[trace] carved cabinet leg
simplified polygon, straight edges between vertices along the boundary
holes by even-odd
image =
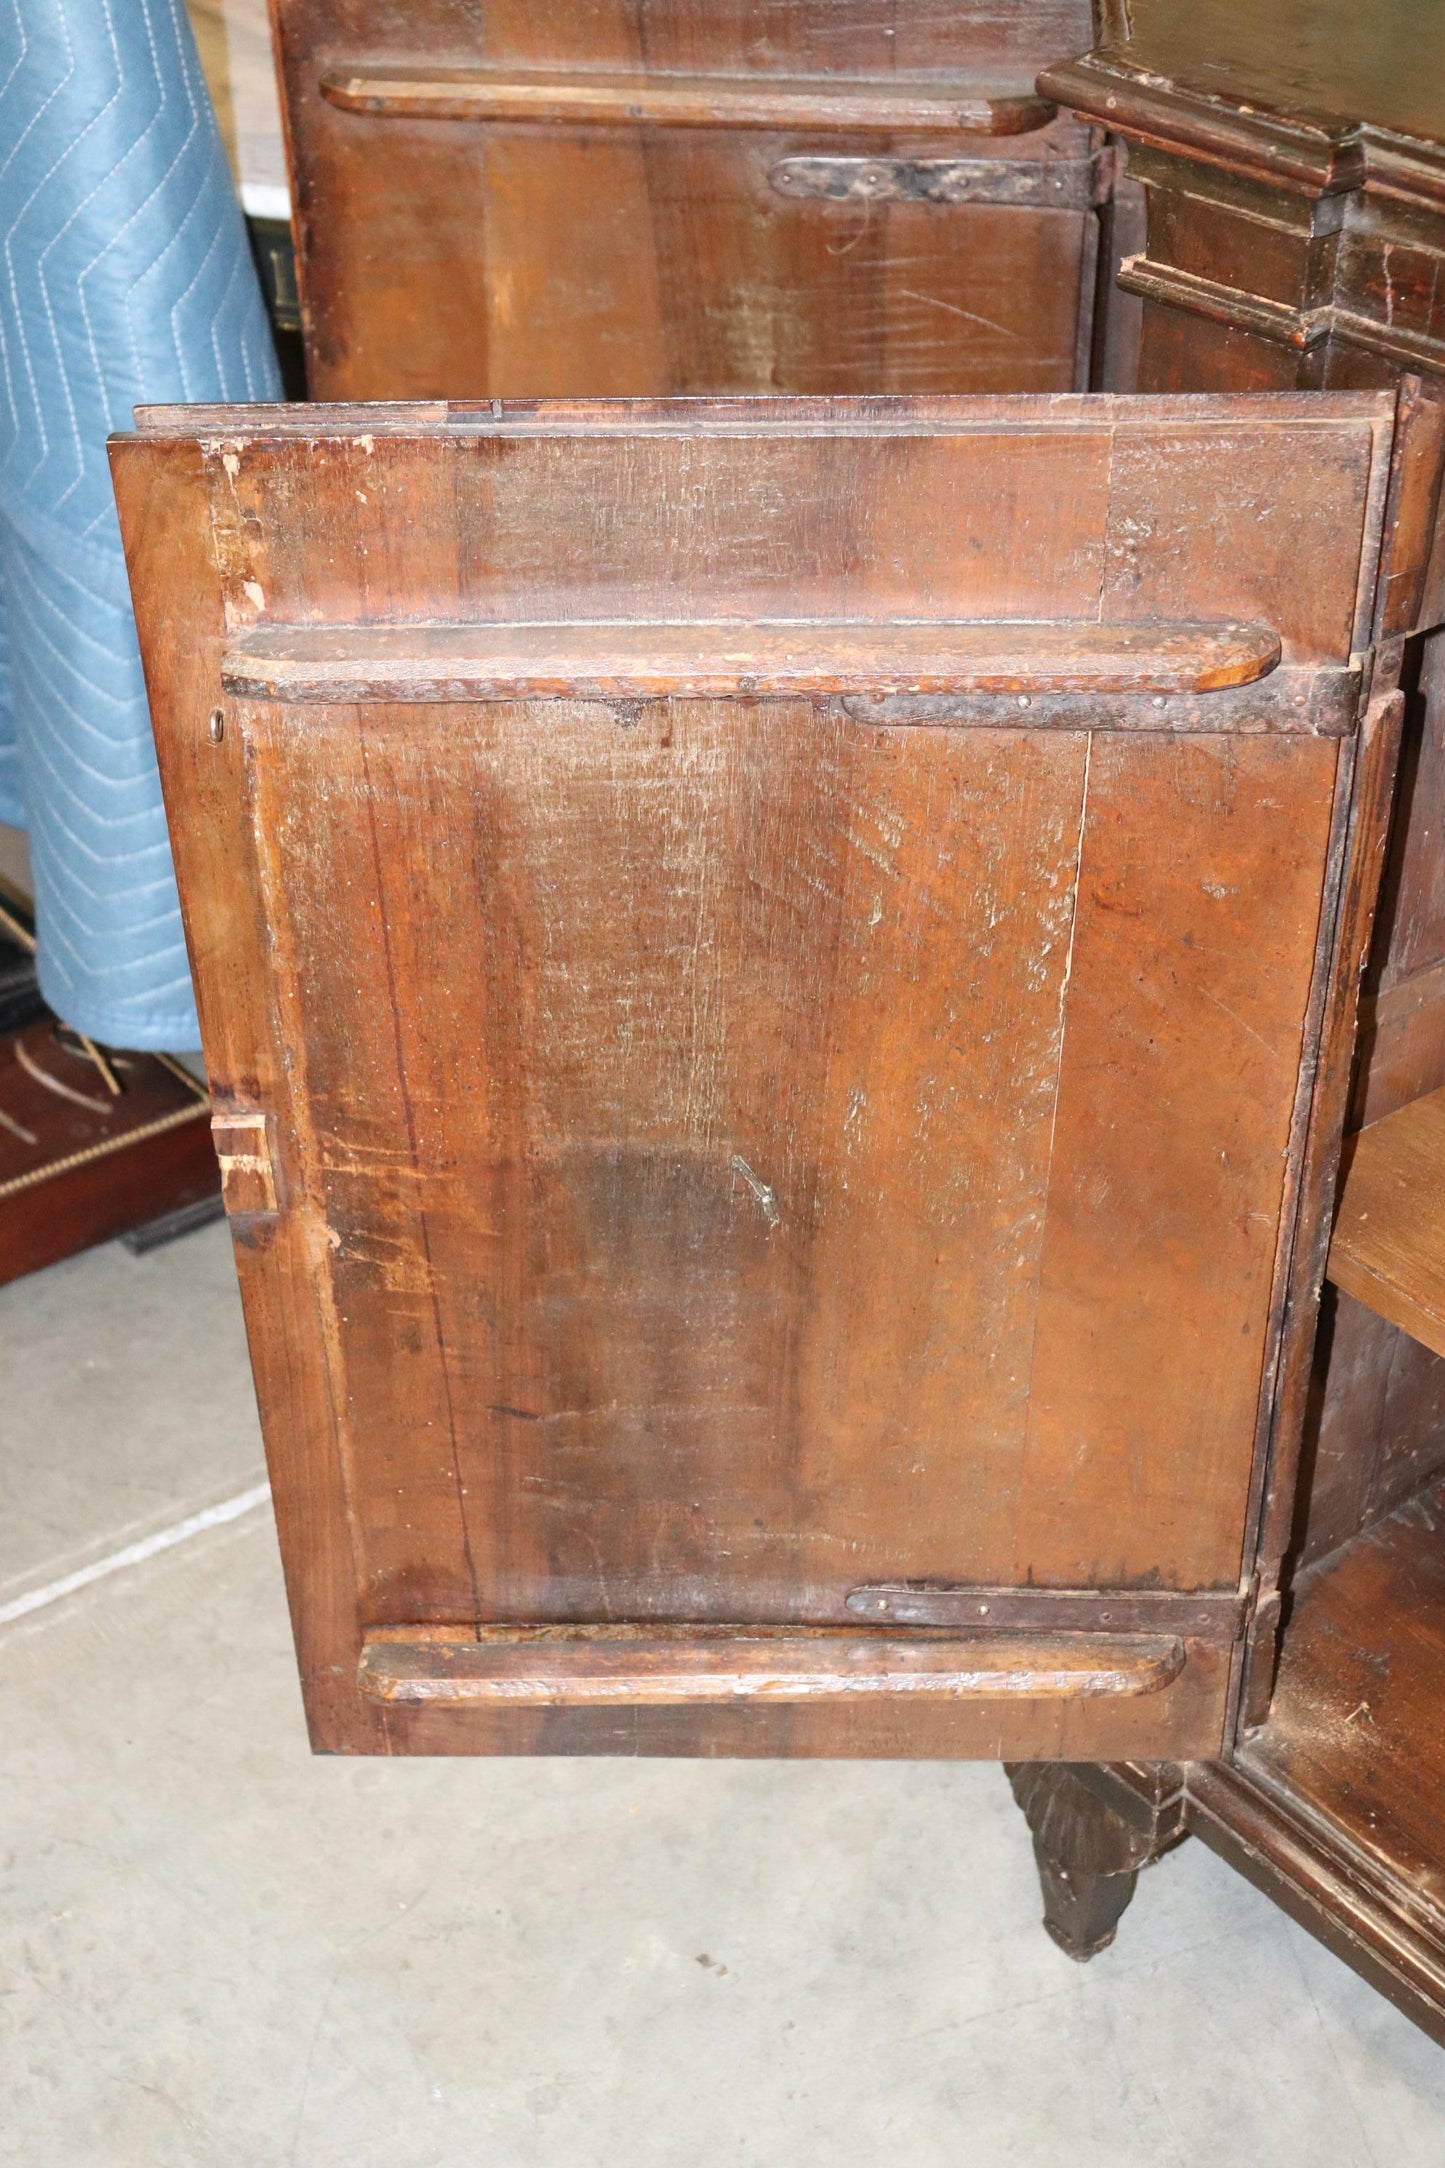
[[[1071,1957],[1084,1962],[1113,1942],[1119,1919],[1133,1895],[1138,1872],[1184,1835],[1183,1792],[1178,1772],[1171,1768],[1115,1770],[1090,1764],[1032,1763],[1005,1765],[1009,1781],[1030,1828],[1044,1896],[1044,1926],[1055,1943]]]

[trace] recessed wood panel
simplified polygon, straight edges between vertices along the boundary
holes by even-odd
[[[249,714],[247,724],[286,1032],[303,1072],[345,1349],[357,1499],[374,1595],[386,1616],[440,1616],[832,1617],[857,1580],[884,1576],[1211,1587],[1237,1579],[1284,1176],[1335,774],[1330,744],[865,731],[803,705],[673,701],[630,721],[588,704]]]
[[[829,1615],[860,1578],[954,1567],[987,1580],[1002,1561],[973,1531],[1020,1443],[1087,741],[1077,736],[868,732],[797,706],[673,702],[629,726],[598,706],[458,710],[326,712],[298,731],[285,711],[253,711],[254,779],[286,1034],[303,1071],[346,1350],[357,1500],[374,1587],[389,1616],[415,1616],[420,1562],[438,1616]]]
[[[1305,1013],[1319,923],[1334,779],[1334,748],[1213,740],[1133,740],[1093,738],[1032,1378],[1032,1411],[1012,1571],[1021,1579],[1148,1582],[1183,1588],[1233,1584],[1242,1570],[1246,1496]]]

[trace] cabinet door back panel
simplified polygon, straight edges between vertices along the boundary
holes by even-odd
[[[1208,1753],[1224,1735],[1231,1636],[1275,1340],[1351,744],[1285,720],[1271,680],[1342,682],[1372,583],[1393,402],[1367,394],[1305,402],[1103,400],[526,408],[517,413],[160,413],[115,455],[190,921],[235,1222],[317,1738],[350,1749],[1064,1754],[1068,1758]],[[941,1639],[858,1641],[858,1590],[913,1584],[1068,1593],[1076,1658]],[[469,1630],[648,1626],[720,1635],[729,1661],[570,1657],[560,1673],[445,1654]],[[196,626],[219,728],[190,712],[133,507],[156,504],[163,468],[213,550],[170,604]],[[1003,717],[860,721],[840,687],[898,685],[898,656],[918,651],[938,698],[965,707],[992,652],[1022,688]],[[1089,1605],[1134,1589],[1212,1596],[1163,1666],[1085,1638]],[[820,1669],[803,1641],[759,1671],[747,1635],[841,1629],[851,1657]],[[648,693],[588,691],[598,636]],[[1101,661],[1116,694],[1060,689],[1060,655]],[[219,889],[240,883],[265,948],[219,910]],[[1139,691],[1184,657],[1189,693]],[[1109,698],[1131,703],[1127,728],[1094,726]],[[713,681],[718,642],[747,663]]]
[[[611,6],[418,0],[404,9],[342,0],[280,0],[273,10],[284,95],[311,388],[320,397],[786,392],[1068,390],[1080,382],[1093,303],[1092,134],[1034,94],[1037,71],[1088,41],[1084,0],[881,9],[870,0],[779,6],[772,0],[621,0]],[[771,180],[784,159],[850,153],[888,159],[967,158],[995,170],[1003,197],[1012,164],[1072,169],[1068,204],[800,199]]]
[[[872,731],[788,702],[667,702],[629,723],[601,704],[297,711],[258,705],[243,716],[276,958],[276,992],[315,1152],[306,1189],[330,1231],[370,1597],[380,1618],[832,1618],[863,1579],[1228,1586],[1237,1578],[1273,1256],[1337,756],[1329,741],[1096,739],[1081,733]]]

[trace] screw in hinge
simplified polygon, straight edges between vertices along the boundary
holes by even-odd
[[[214,744],[220,744],[223,740],[225,728],[225,716],[222,708],[216,707],[210,713],[208,721],[208,733],[210,741]]]

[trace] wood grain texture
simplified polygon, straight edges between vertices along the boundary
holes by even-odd
[[[1282,1262],[1277,1376],[1260,1469],[1265,1487],[1253,1556],[1258,1599],[1249,1634],[1241,1704],[1247,1721],[1262,1713],[1271,1686],[1280,1608],[1279,1584],[1291,1530],[1315,1373],[1316,1333],[1357,1029],[1358,994],[1371,946],[1376,905],[1385,858],[1400,737],[1402,698],[1397,690],[1380,693],[1365,710],[1350,774],[1337,801],[1332,853],[1339,852],[1338,910],[1322,918],[1316,977],[1319,1023],[1318,1055],[1304,1072],[1297,1116],[1303,1131],[1298,1183],[1298,1214]]]
[[[879,11],[873,0],[737,0],[722,8],[689,0],[491,3],[482,17],[462,0],[378,8],[350,0],[278,0],[273,13],[285,100],[311,388],[322,397],[1067,389],[1080,384],[1080,333],[1093,313],[1094,214],[1086,192],[1069,206],[790,198],[769,180],[781,160],[847,151],[1080,167],[1092,150],[1091,134],[1036,96],[1037,68],[1088,41],[1085,0],[1036,0],[1004,11],[981,0]]]
[[[205,726],[219,689],[219,664],[227,633],[212,534],[208,476],[198,447],[174,446],[162,462],[123,444],[113,448],[112,471],[123,534],[213,1104],[257,1112],[281,1097],[285,1053],[274,1037],[267,988],[267,941],[236,738],[213,743]],[[234,1223],[235,1255],[310,1736],[318,1751],[382,1744],[385,1734],[351,1687],[361,1648],[351,1520],[325,1335],[325,1283],[317,1278],[314,1228],[297,1214],[266,1222]]]
[[[1286,670],[1337,678],[1353,653],[1383,518],[1394,402],[1358,395],[1282,401],[861,402],[161,415],[116,452],[169,784],[189,830],[194,906],[223,1106],[273,1117],[278,1213],[238,1221],[275,1457],[316,1736],[348,1750],[892,1753],[1137,1758],[1217,1751],[1231,1672],[1228,1635],[1184,1632],[1184,1668],[1156,1692],[1066,1705],[1040,1691],[989,1704],[881,1693],[819,1705],[517,1709],[371,1701],[354,1686],[363,1631],[528,1623],[849,1629],[848,1595],[872,1581],[1238,1596],[1291,1187],[1293,1140],[1347,743],[1268,730],[1096,732],[1058,704],[1048,727],[870,726],[785,682],[631,702],[590,697],[298,700],[227,694],[220,742],[208,730],[225,655],[292,629],[589,620],[840,618],[880,638],[898,621],[1070,619],[1075,642],[1157,625],[1164,595],[1193,622],[1273,626]],[[1250,489],[1222,499],[1220,461],[1248,466]],[[1200,699],[1267,700],[1271,678]]]
[[[1188,10],[1153,0],[1110,29],[1087,61],[1048,73],[1060,96],[1073,79],[1081,113],[1107,114],[1127,139],[1132,171],[1147,197],[1147,241],[1128,277],[1152,296],[1145,310],[1141,380],[1157,389],[1386,382],[1403,367],[1445,368],[1445,345],[1431,353],[1441,236],[1440,144],[1398,139],[1390,131],[1424,31],[1408,6],[1389,7],[1371,33],[1371,65],[1350,71],[1340,61],[1357,31],[1329,1],[1310,9],[1304,48],[1286,51],[1275,23],[1219,0],[1204,16],[1231,29],[1210,52]],[[1445,1081],[1445,1003],[1437,980],[1445,943],[1436,894],[1442,781],[1437,639],[1405,658],[1406,719],[1399,791],[1366,990],[1351,1120],[1373,1120]],[[1374,637],[1410,634],[1438,622],[1441,384],[1406,380]],[[1396,1397],[1401,1466],[1430,1462],[1428,1437],[1411,1429],[1407,1401]],[[1330,1385],[1320,1378],[1313,1424],[1339,1439]],[[1370,1404],[1382,1406],[1394,1357],[1387,1335],[1372,1343],[1382,1368]],[[1287,1505],[1277,1481],[1268,1523],[1271,1550]],[[1359,1404],[1358,1378],[1341,1372],[1337,1398]],[[1433,1422],[1428,1390],[1417,1402],[1421,1422]],[[1362,1438],[1360,1452],[1373,1465],[1376,1449]]]
[[[1297,1571],[1314,1564],[1386,1516],[1445,1472],[1445,1359],[1337,1288],[1326,1288],[1322,1307],[1320,1346],[1306,1436],[1306,1458],[1290,1549]]]
[[[223,689],[250,698],[335,702],[555,698],[643,698],[747,695],[764,687],[774,695],[855,694],[877,698],[932,693],[1204,692],[1252,684],[1272,671],[1281,656],[1279,638],[1269,626],[1057,623],[752,622],[644,623],[261,628],[239,642],[223,659]]]
[[[1439,1706],[1445,1667],[1445,1550],[1439,1485],[1423,1492],[1306,1576],[1299,1587],[1268,1724],[1250,1738],[1240,1766],[1252,1780],[1298,1803],[1348,1851],[1368,1878],[1381,1877],[1394,1886],[1396,1904],[1432,1926],[1438,1952],[1445,1954],[1440,1902],[1445,1876],[1439,1805],[1445,1786]]]
[[[1227,331],[1235,361],[1273,346],[1293,350],[1294,360],[1275,359],[1285,381],[1345,383],[1354,364],[1374,358],[1389,371],[1445,369],[1445,298],[1439,293],[1445,199],[1445,108],[1416,88],[1424,56],[1438,44],[1439,24],[1405,0],[1374,11],[1362,46],[1362,18],[1342,0],[1317,0],[1283,36],[1279,13],[1220,0],[1194,11],[1172,0],[1152,0],[1122,31],[1079,60],[1046,70],[1039,86],[1074,111],[1120,132],[1148,199],[1148,246],[1120,274],[1147,302],[1147,320],[1188,313]],[[1413,106],[1429,114],[1424,126],[1403,126],[1398,116]],[[1195,382],[1243,382],[1214,368]],[[1217,35],[1211,50],[1200,39],[1206,21]]]
[[[1350,1146],[1329,1255],[1329,1277],[1342,1290],[1440,1355],[1445,1355],[1445,1089],[1412,1102],[1359,1134]]]
[[[1431,0],[1389,0],[1365,12],[1348,0],[1316,0],[1292,13],[1252,7],[1244,0],[1129,0],[1122,36],[1106,32],[1100,59],[1105,66],[1117,62],[1163,89],[1214,101],[1223,108],[1221,129],[1238,105],[1256,109],[1261,130],[1292,128],[1304,138],[1347,141],[1362,122],[1427,140],[1442,133],[1438,85],[1445,68],[1445,26]]]
[[[1412,676],[1389,866],[1381,901],[1381,936],[1372,955],[1368,989],[1373,1001],[1370,1019],[1378,1045],[1370,1068],[1380,1067],[1380,1083],[1366,1084],[1365,1119],[1376,1116],[1445,1082],[1445,1064],[1434,1072],[1445,992],[1445,879],[1440,842],[1445,830],[1445,633],[1435,632],[1421,641]]]
[[[1406,1877],[1374,1870],[1346,1833],[1327,1827],[1313,1811],[1308,1792],[1257,1778],[1248,1763],[1222,1762],[1192,1764],[1185,1806],[1186,1827],[1441,2044],[1445,2046],[1445,1943],[1418,1889]]]
[[[931,1699],[1072,1698],[1156,1693],[1178,1677],[1186,1661],[1182,1643],[1166,1636],[977,1634],[883,1640],[833,1630],[608,1628],[514,1628],[382,1630],[366,1637],[359,1675],[361,1691],[377,1701],[463,1703],[537,1708],[619,1704],[640,1707],[748,1702],[827,1703],[881,1695]]]
[[[1124,279],[1144,299],[1140,383],[1162,390],[1364,385],[1428,371],[1407,384],[1375,619],[1378,691],[1400,680],[1407,703],[1398,795],[1373,951],[1359,949],[1363,884],[1353,879],[1356,934],[1343,933],[1333,1027],[1327,1024],[1305,1187],[1320,1196],[1318,1137],[1335,1128],[1353,1060],[1350,981],[1369,964],[1351,1119],[1369,1124],[1355,1144],[1337,1246],[1340,1292],[1330,1291],[1308,1395],[1301,1352],[1325,1226],[1302,1223],[1291,1287],[1275,1456],[1260,1543],[1261,1597],[1246,1674],[1244,1726],[1227,1764],[1189,1770],[1188,1823],[1423,2025],[1445,2039],[1445,1894],[1440,1855],[1438,1480],[1445,1449],[1429,1216],[1436,1203],[1432,1095],[1445,1085],[1445,935],[1438,905],[1442,787],[1439,633],[1442,612],[1438,458],[1417,458],[1411,440],[1439,430],[1445,361],[1445,114],[1437,90],[1440,10],[1407,0],[1364,11],[1335,0],[1283,11],[1224,1],[1133,0],[1109,12],[1093,54],[1045,73],[1041,88],[1119,130],[1147,206],[1147,235]],[[1271,1710],[1272,1577],[1280,1565],[1295,1577]],[[1363,747],[1355,822],[1373,794],[1378,848],[1388,810]],[[1290,1447],[1307,1396],[1301,1489]]]
[[[611,74],[593,68],[576,74],[555,67],[526,71],[496,67],[442,69],[418,66],[329,71],[320,78],[325,100],[346,111],[405,118],[491,122],[551,122],[598,125],[867,132],[1007,136],[1038,131],[1054,118],[1055,108],[1035,95],[988,97],[962,83],[851,80],[837,77],[792,78],[762,73],[698,76],[674,72]]]

